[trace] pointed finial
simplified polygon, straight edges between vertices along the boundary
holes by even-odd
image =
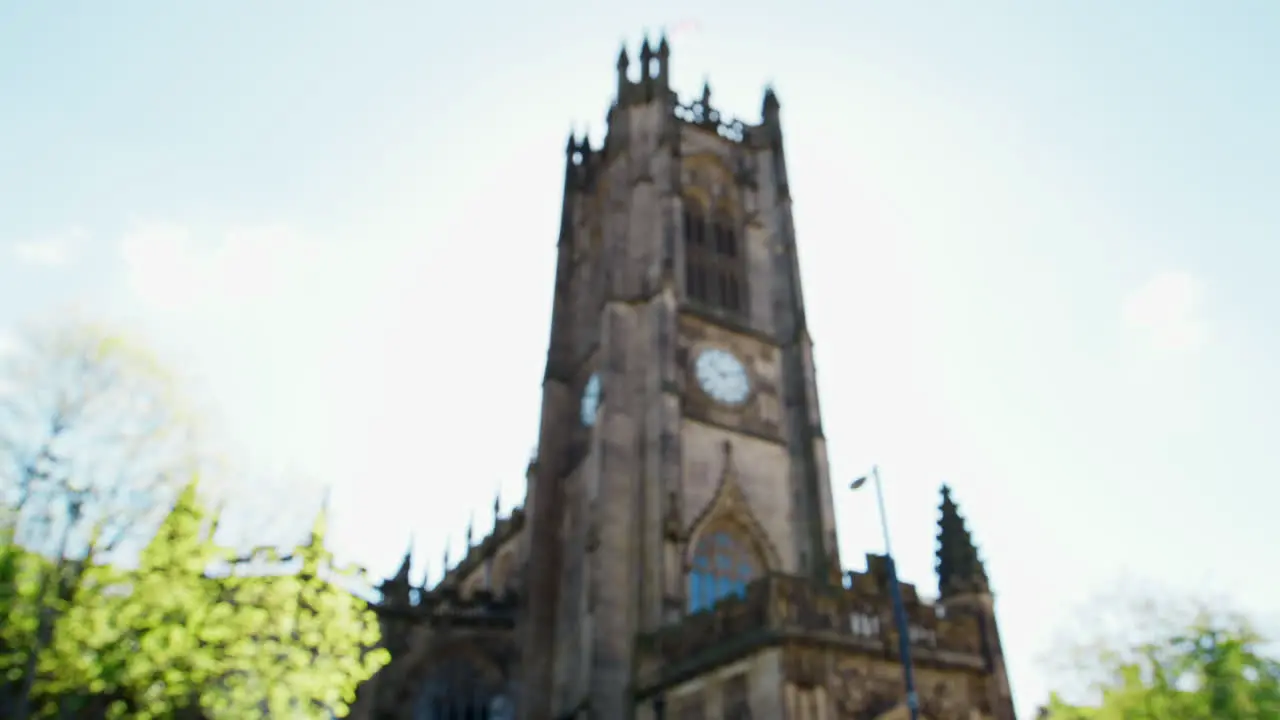
[[[711,103],[711,89],[709,83],[709,79],[705,79],[702,91],[701,101],[704,106],[705,107],[709,108]]]
[[[412,545],[407,549],[402,559],[402,562],[395,576],[395,582],[403,584],[407,584],[411,570],[412,557]]]
[[[493,520],[495,528],[496,528],[500,515],[500,508],[501,492],[500,488],[495,493],[492,509],[493,511]]]
[[[779,109],[780,104],[773,86],[771,84],[766,87],[763,102],[763,114],[767,115]]]
[[[939,583],[939,595],[944,598],[970,591],[985,591],[988,586],[985,568],[966,523],[951,495],[951,489],[945,483],[941,489],[942,499],[938,524],[936,567]]]
[[[658,52],[659,56],[664,58],[669,55],[670,49],[666,31],[664,27],[661,33],[659,46],[658,47]]]
[[[625,72],[629,66],[629,60],[625,40],[621,46],[617,61],[617,69],[621,72]]]
[[[472,511],[467,524],[465,538],[468,550],[472,547],[474,522],[474,511]]]
[[[653,56],[653,50],[650,45],[647,29],[644,36],[640,53],[640,58],[646,65],[645,70],[647,75],[647,63]]]
[[[446,538],[443,554],[443,571],[447,574],[450,567],[450,540]]]
[[[571,155],[577,148],[576,128],[571,127],[571,129],[568,138],[566,149],[566,154]]]

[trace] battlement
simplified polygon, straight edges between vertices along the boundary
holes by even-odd
[[[514,627],[519,605],[519,596],[511,591],[477,590],[465,596],[455,587],[446,586],[417,593],[416,601],[408,604],[398,603],[373,605],[375,612],[386,622],[410,621],[414,624],[423,624],[433,627],[510,628]]]
[[[828,646],[851,653],[893,659],[899,654],[883,556],[868,556],[869,568],[865,573],[846,573],[847,587],[824,586],[804,577],[770,573],[748,585],[743,596],[723,599],[710,609],[683,617],[679,622],[640,637],[640,672],[646,686],[661,686],[683,675],[693,675],[767,646],[797,641]],[[948,614],[938,605],[921,602],[912,586],[902,585],[914,662],[926,667],[980,670],[984,667],[979,620],[967,613]]]
[[[747,140],[750,126],[741,120],[727,116],[712,106],[709,85],[704,85],[701,97],[688,103],[681,103],[677,100],[674,104],[673,113],[676,118],[690,125],[713,132],[725,139],[735,143],[742,143]]]
[[[887,556],[868,553],[866,557],[866,569],[862,572],[848,571],[842,572],[842,583],[847,593],[857,598],[871,600],[882,599],[887,602],[889,597],[889,565]],[[913,611],[926,614],[935,613],[941,611],[936,604],[921,599],[914,584],[899,580],[899,589],[909,617]]]

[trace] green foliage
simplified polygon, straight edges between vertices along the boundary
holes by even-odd
[[[1100,651],[1096,663],[1102,679],[1094,684],[1102,699],[1095,707],[1072,706],[1056,695],[1049,702],[1047,720],[1267,720],[1280,720],[1280,662],[1263,654],[1264,640],[1242,618],[1223,619],[1203,612],[1190,626],[1131,646]]]
[[[32,717],[56,717],[67,708],[100,707],[102,717],[156,719],[187,717],[252,719],[278,717],[327,719],[331,713],[344,717],[357,687],[390,659],[379,647],[379,625],[368,605],[333,582],[338,579],[321,527],[291,554],[301,568],[289,573],[279,566],[264,575],[238,571],[241,563],[213,540],[214,527],[192,484],[183,492],[131,570],[104,565],[76,568],[74,573],[9,541],[0,545],[0,610],[9,620],[0,632],[0,664],[10,696],[33,646],[40,611],[57,618],[50,643],[39,652],[38,673],[32,692]],[[233,573],[213,577],[207,569],[220,563],[232,567]]]
[[[31,334],[17,351],[0,360],[0,558],[0,718],[124,718],[202,720],[283,717],[302,719],[345,715],[356,687],[389,660],[379,645],[379,623],[365,603],[341,587],[343,577],[325,546],[325,519],[322,512],[309,538],[283,558],[267,550],[242,559],[215,540],[216,518],[211,517],[192,478],[200,464],[194,421],[178,400],[171,380],[146,352],[104,328],[81,322]]]
[[[24,655],[16,650],[29,647],[34,643],[38,619],[38,610],[41,606],[41,581],[52,569],[51,563],[37,555],[23,551],[13,541],[13,530],[7,527],[0,536],[0,609],[6,621],[0,626],[0,681],[16,681],[22,674]]]

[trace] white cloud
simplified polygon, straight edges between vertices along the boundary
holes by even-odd
[[[74,227],[66,232],[48,237],[15,243],[11,249],[12,254],[19,262],[30,265],[44,267],[62,267],[74,260],[77,248],[83,241],[87,234],[82,228]]]
[[[140,321],[162,353],[199,379],[235,428],[238,439],[257,446],[278,448],[278,457],[305,456],[322,419],[316,417],[316,373],[329,369],[336,358],[349,356],[358,349],[341,345],[352,317],[368,303],[369,264],[345,247],[305,239],[286,225],[234,228],[214,237],[199,236],[186,227],[164,223],[138,226],[123,239],[119,252],[124,265],[123,306]]]
[[[546,321],[510,323],[520,331],[480,332],[511,312],[499,303],[463,304],[475,294],[474,279],[456,267],[484,267],[493,250],[484,244],[461,245],[441,242],[329,241],[282,224],[237,228],[211,235],[184,226],[160,223],[136,226],[119,244],[120,280],[109,312],[122,317],[199,396],[195,399],[217,435],[213,442],[233,465],[248,466],[251,473],[309,487],[311,508],[323,486],[332,487],[339,513],[335,534],[352,527],[344,548],[363,561],[398,558],[410,527],[420,530],[417,539],[438,542],[434,534],[460,530],[468,507],[488,507],[500,483],[510,502],[523,484],[524,437],[529,434],[537,412],[495,414],[475,396],[477,386],[493,396],[518,398],[515,408],[536,408],[538,372],[508,373],[510,347],[539,348]],[[263,511],[274,516],[292,507],[277,491],[260,489],[255,479],[252,497],[264,497]],[[515,458],[491,450],[490,432],[510,438]],[[524,278],[528,261],[517,253],[508,279]],[[448,502],[440,501],[440,483],[448,483]],[[453,430],[484,425],[485,434]],[[483,481],[457,484],[459,477]],[[433,442],[443,431],[448,443]]]
[[[1122,319],[1127,326],[1139,333],[1153,346],[1167,350],[1192,350],[1202,345],[1205,339],[1205,324],[1202,312],[1203,285],[1195,276],[1181,271],[1166,271],[1156,275],[1126,298],[1122,308]]]

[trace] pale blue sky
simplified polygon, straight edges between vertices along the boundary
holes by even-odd
[[[437,572],[446,536],[458,547],[471,507],[483,532],[493,491],[516,503],[536,429],[566,133],[573,124],[600,137],[619,41],[672,26],[674,83],[690,97],[709,75],[718,106],[756,121],[764,83],[775,82],[781,103],[831,463],[840,480],[881,464],[903,576],[930,587],[938,483],[950,481],[988,560],[1020,707],[1033,707],[1051,681],[1038,660],[1089,597],[1123,580],[1186,589],[1206,582],[1260,613],[1274,607],[1280,456],[1269,444],[1280,430],[1280,288],[1272,281],[1280,259],[1279,3],[1247,2],[734,3],[708,2],[478,4],[290,2],[0,2],[0,328],[78,307],[136,327],[181,371],[240,456],[313,486],[332,484],[344,554],[389,572],[412,531]],[[847,564],[880,547],[871,496],[837,495]]]

